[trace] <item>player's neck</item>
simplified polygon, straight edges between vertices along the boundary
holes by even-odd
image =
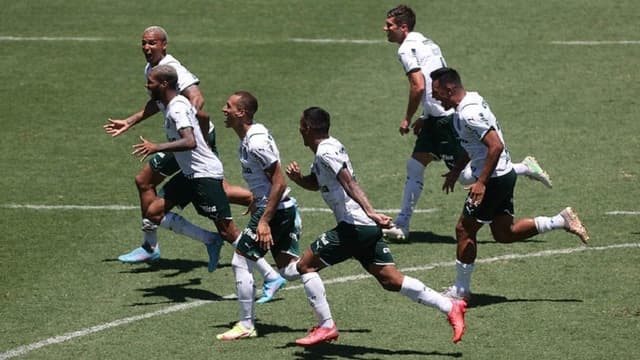
[[[164,99],[161,100],[162,103],[166,106],[177,96],[177,92],[173,91],[167,91],[164,95]]]

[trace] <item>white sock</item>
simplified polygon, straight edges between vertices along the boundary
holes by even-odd
[[[285,268],[281,269],[280,270],[280,275],[284,277],[285,279],[289,281],[293,281],[297,280],[301,278],[301,274],[298,271],[296,266],[298,261],[293,261],[288,264]]]
[[[263,258],[259,258],[256,262],[256,268],[260,274],[261,274],[265,282],[277,280],[280,276],[280,274]]]
[[[455,286],[458,293],[471,293],[470,283],[472,274],[474,270],[474,264],[467,264],[463,263],[456,259],[456,270],[457,274],[456,279],[454,286]]]
[[[548,217],[540,216],[534,218],[534,223],[535,221],[536,228],[540,234],[546,232],[557,229],[561,229],[565,228],[565,221],[563,217],[559,214],[552,217]]]
[[[412,300],[421,304],[430,306],[435,308],[446,314],[450,313],[452,306],[452,300],[426,286],[422,281],[405,275],[403,281],[400,291],[400,293],[406,296]]]
[[[158,246],[157,233],[157,225],[148,219],[144,218],[142,221],[142,227],[144,244],[148,245],[150,248],[154,249]]]
[[[513,167],[517,175],[528,175],[530,174],[530,170],[529,169],[525,164],[521,163],[513,163]]]
[[[259,258],[255,263],[255,267],[261,275],[265,281],[273,281],[277,279],[281,275],[263,258]],[[237,248],[237,245],[241,238],[242,232],[238,237],[232,244],[233,248]]]
[[[425,167],[420,162],[413,158],[409,158],[406,163],[407,175],[403,196],[401,210],[396,220],[396,225],[407,228],[409,227],[411,218],[416,205],[422,192],[424,184],[424,177]]]
[[[301,277],[306,294],[309,302],[317,319],[319,326],[324,327],[332,327],[334,324],[329,305],[326,299],[326,295],[324,285],[318,273],[316,272],[312,272],[310,273],[302,274]]]
[[[168,212],[163,218],[159,226],[170,230],[178,234],[186,236],[205,244],[209,244],[221,240],[219,234],[208,231],[200,227],[195,225],[179,214],[172,212]]]
[[[235,252],[234,253],[231,264],[234,273],[236,284],[236,289],[238,300],[240,306],[239,317],[239,321],[242,326],[248,329],[253,329],[254,325],[254,308],[255,290],[254,281],[252,273],[253,267],[253,261],[250,260]]]

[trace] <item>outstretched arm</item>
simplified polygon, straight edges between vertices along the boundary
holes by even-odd
[[[115,137],[125,132],[130,128],[136,124],[155,114],[159,111],[157,104],[154,100],[149,100],[145,105],[145,107],[139,111],[131,115],[125,119],[113,119],[109,118],[108,123],[103,126],[104,131],[113,137]]]

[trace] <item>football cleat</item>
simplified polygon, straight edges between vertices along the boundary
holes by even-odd
[[[312,328],[306,336],[295,341],[296,344],[302,346],[312,346],[324,342],[328,342],[338,340],[339,334],[336,324],[334,323],[332,327],[328,328],[316,326]]]
[[[221,248],[224,242],[218,234],[214,234],[214,241],[211,243],[205,244],[208,253],[209,259],[208,268],[208,272],[212,272],[216,270],[220,255]]]
[[[450,311],[447,316],[449,322],[453,329],[453,342],[456,343],[460,341],[465,331],[465,320],[464,318],[467,304],[464,300],[460,300],[452,299],[452,307]]]
[[[587,244],[589,239],[589,236],[586,229],[583,225],[576,212],[570,207],[566,207],[568,208],[563,209],[560,213],[565,222],[565,227],[566,231],[576,235],[581,239],[582,243]]]
[[[535,158],[531,156],[528,156],[523,159],[522,163],[529,169],[529,173],[525,175],[531,179],[539,181],[549,188],[552,188],[552,183],[549,174],[543,169],[541,167]]]
[[[386,239],[393,240],[403,240],[408,239],[409,236],[409,232],[408,228],[400,227],[394,224],[393,223],[392,227],[387,229],[385,228],[382,229],[383,235]]]
[[[227,341],[243,339],[248,338],[252,338],[257,337],[257,332],[255,328],[248,329],[243,326],[239,323],[236,323],[233,328],[223,333],[216,335],[217,340]]]
[[[468,303],[470,301],[471,297],[471,293],[468,291],[460,291],[455,287],[457,286],[451,286],[449,287],[444,289],[442,293],[441,294],[446,297],[453,299],[459,300],[463,300]]]
[[[284,287],[287,283],[286,279],[280,276],[275,280],[267,282],[266,280],[263,286],[262,293],[261,297],[255,302],[258,304],[263,304],[271,301],[278,290]]]
[[[158,260],[160,257],[160,251],[158,246],[156,246],[153,252],[149,253],[147,250],[142,247],[139,247],[126,254],[120,255],[118,258],[118,260],[124,263],[128,263],[132,264],[146,262],[152,262]]]

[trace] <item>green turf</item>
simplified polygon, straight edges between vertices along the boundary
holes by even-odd
[[[502,125],[511,154],[517,160],[533,154],[553,177],[553,190],[526,179],[519,179],[515,199],[518,216],[551,215],[570,204],[580,212],[592,235],[592,250],[562,253],[558,250],[580,248],[576,238],[557,231],[509,246],[494,243],[485,228],[480,233],[479,259],[493,259],[479,264],[474,275],[475,297],[467,315],[468,330],[461,344],[450,344],[451,331],[443,316],[397,295],[384,292],[371,278],[335,283],[328,280],[364,273],[354,261],[323,270],[329,301],[342,334],[338,342],[305,350],[292,345],[315,322],[302,289],[292,283],[275,302],[258,307],[258,339],[222,344],[212,337],[227,328],[237,317],[237,302],[224,298],[234,293],[230,246],[224,247],[220,267],[213,275],[207,272],[204,246],[162,230],[158,233],[164,258],[154,265],[121,265],[114,258],[140,243],[139,214],[133,177],[142,165],[129,154],[139,135],[158,141],[164,136],[158,115],[116,139],[107,137],[101,127],[109,117],[122,118],[139,109],[146,99],[139,37],[146,26],[159,23],[170,32],[169,51],[200,77],[207,109],[213,116],[227,176],[232,183],[242,183],[236,158],[237,136],[221,122],[220,110],[229,94],[241,88],[255,93],[261,105],[256,118],[267,125],[277,140],[284,164],[296,159],[306,170],[313,154],[302,145],[297,128],[302,109],[318,104],[332,113],[332,133],[347,146],[362,185],[377,209],[399,208],[405,176],[405,163],[414,139],[397,135],[397,127],[406,103],[407,82],[395,55],[396,45],[385,43],[382,28],[386,11],[397,3],[386,1],[192,1],[161,4],[147,1],[27,1],[1,2],[0,53],[3,139],[0,143],[0,244],[0,358],[57,359],[193,358],[264,359],[419,359],[428,358],[509,359],[630,359],[638,356],[640,328],[639,288],[637,280],[640,237],[639,138],[640,48],[636,22],[640,7],[636,1],[573,0],[533,2],[521,0],[416,2],[417,29],[440,44],[450,65],[460,71],[467,88],[485,96]],[[454,226],[465,194],[461,187],[448,196],[441,192],[443,164],[429,165],[419,208],[437,211],[415,214],[409,242],[390,244],[398,265],[437,290],[450,284],[454,277]],[[303,246],[335,223],[329,212],[303,212]],[[193,307],[108,328],[58,343],[59,336],[182,305]],[[130,210],[44,210],[13,208],[7,205],[132,205]],[[291,186],[302,208],[325,208],[320,196]],[[369,44],[293,42],[293,38],[380,40]],[[585,46],[551,44],[572,40],[636,41],[632,43]],[[537,253],[555,249],[557,254],[508,260],[504,255]],[[201,226],[213,227],[190,208],[183,213]],[[232,208],[239,225],[247,223],[240,207]],[[88,37],[96,41],[24,39]],[[633,211],[636,215],[612,215],[612,211]]]

